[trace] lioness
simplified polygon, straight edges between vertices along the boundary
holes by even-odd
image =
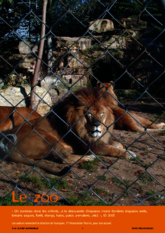
[[[25,119],[28,121],[41,117],[42,116],[35,111],[29,108],[25,107],[16,107],[16,108],[8,106],[0,106],[0,131],[6,131],[10,130],[14,128],[14,126],[19,125],[24,122],[24,118]]]
[[[114,90],[113,81],[108,82],[110,83],[102,83],[104,84],[98,83],[98,85],[103,92],[104,96],[104,97],[111,107],[112,110],[116,121],[115,126],[115,128],[120,129],[129,130],[142,133],[146,131],[150,133],[161,132],[165,125],[165,123],[161,123],[157,124],[153,123],[149,120],[138,115],[131,111],[127,112],[127,111],[123,109],[118,106],[117,96],[115,95]]]

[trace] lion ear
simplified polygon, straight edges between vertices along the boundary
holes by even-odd
[[[100,89],[104,90],[105,87],[105,90],[110,88],[112,91],[114,88],[114,82],[112,81],[105,83],[100,83],[98,80],[97,85]]]
[[[106,87],[103,82],[102,84],[100,81],[97,81],[97,87],[102,88]]]
[[[101,81],[97,81],[96,86],[97,87],[99,87],[103,84],[99,82]]]
[[[103,83],[103,85],[107,88],[113,88],[114,90],[115,83],[112,81],[107,82],[109,83]]]
[[[115,83],[112,81],[108,82],[111,84],[113,88],[115,87]]]

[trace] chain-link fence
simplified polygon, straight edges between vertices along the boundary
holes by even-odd
[[[165,136],[163,128],[165,120],[164,109],[164,20],[163,16],[164,8],[164,1],[100,1],[96,0],[90,1],[22,1],[13,0],[0,2],[0,23],[1,27],[0,38],[0,84],[1,138],[0,189],[1,205],[16,205],[12,200],[13,190],[16,201],[22,193],[27,196],[27,202],[15,202],[19,205],[146,205],[164,205],[165,185],[164,146]],[[35,94],[36,105],[34,110],[29,109],[31,92]],[[33,79],[38,61],[42,62],[35,83]],[[46,16],[46,23],[43,22],[42,9],[44,3],[47,3]],[[45,41],[43,55],[40,56],[41,41]],[[35,201],[35,194],[39,194],[43,197]],[[41,26],[46,32],[42,38],[41,34]],[[116,96],[114,93],[114,83]],[[52,199],[48,201],[50,195]]]

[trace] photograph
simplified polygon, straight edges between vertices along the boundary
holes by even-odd
[[[165,210],[165,0],[0,0],[0,157],[0,219],[1,229],[10,232],[44,232],[48,230],[70,231],[99,232],[103,230],[110,231],[145,231],[160,232],[164,229],[162,216]]]

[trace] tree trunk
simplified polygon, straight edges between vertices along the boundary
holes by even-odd
[[[40,47],[39,48],[38,56],[35,69],[34,76],[32,82],[32,88],[31,92],[32,90],[31,97],[30,106],[33,110],[35,108],[37,104],[35,92],[36,92],[36,85],[38,81],[38,78],[41,64],[41,60],[43,55],[44,43],[45,37],[44,39],[45,34],[45,30],[46,26],[45,27],[46,21],[46,14],[47,4],[47,0],[43,0],[42,17],[41,35]]]
[[[52,64],[53,66],[52,59],[53,54],[52,43],[52,35],[49,35],[47,39],[47,65],[48,63],[47,73],[49,73],[52,69]]]
[[[48,66],[47,71],[48,74],[51,70],[53,65],[52,60],[53,53],[53,49],[52,46],[53,48],[52,34],[50,33],[47,39],[47,62]],[[52,29],[52,0],[48,0],[48,8],[47,21],[50,28]]]

